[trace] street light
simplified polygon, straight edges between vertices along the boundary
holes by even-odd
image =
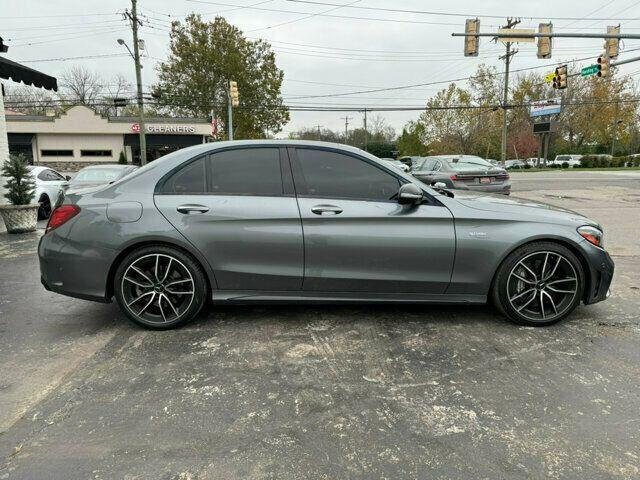
[[[144,115],[143,98],[141,74],[141,69],[142,67],[139,60],[139,49],[141,40],[137,40],[137,30],[134,36],[134,47],[135,53],[131,51],[125,40],[121,38],[117,39],[117,43],[126,47],[135,64],[137,87],[137,99],[139,114],[139,135],[140,161],[141,165],[146,165],[146,145],[145,128]]]

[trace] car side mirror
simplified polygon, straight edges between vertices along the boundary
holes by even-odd
[[[408,183],[401,186],[398,192],[397,198],[399,204],[405,205],[410,204],[414,204],[418,203],[423,200],[424,196],[422,191],[419,187],[412,183]]]

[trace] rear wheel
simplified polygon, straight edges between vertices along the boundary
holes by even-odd
[[[117,269],[114,280],[114,290],[117,302],[129,319],[138,324],[153,329],[169,329],[181,325],[194,318],[202,308],[207,298],[207,285],[205,275],[198,263],[189,255],[177,249],[161,245],[140,248],[127,255]]]
[[[523,325],[534,326],[545,326],[555,323],[569,315],[579,305],[584,289],[584,274],[580,263],[576,256],[564,246],[549,242],[536,242],[522,247],[510,254],[499,268],[495,278],[492,295],[495,304],[510,320]]]

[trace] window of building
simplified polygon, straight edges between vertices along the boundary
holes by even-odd
[[[209,192],[217,194],[268,196],[278,196],[283,194],[283,186],[279,152],[279,148],[249,148],[245,149],[236,149],[215,153],[209,157],[210,175],[210,185]]]
[[[302,175],[307,190],[306,195],[325,198],[347,198],[371,200],[389,200],[397,194],[399,189],[399,180],[390,174],[375,166],[357,158],[339,153],[314,149],[306,149],[298,148],[297,155]]]
[[[73,150],[63,150],[47,149],[45,150],[41,150],[41,156],[52,157],[73,157]]]
[[[162,189],[163,193],[170,194],[202,194],[206,193],[206,181],[205,164],[204,157],[190,163],[183,167],[171,176],[165,183]]]
[[[112,150],[90,150],[84,149],[82,150],[81,151],[81,157],[111,157],[112,155]]]

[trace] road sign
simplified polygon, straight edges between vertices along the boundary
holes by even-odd
[[[530,107],[530,117],[536,117],[546,115],[560,114],[561,110],[561,98],[553,98],[533,103]]]
[[[537,33],[534,29],[523,29],[507,28],[503,28],[498,30],[498,34],[508,34],[510,37],[500,37],[499,40],[503,43],[511,42],[528,43],[534,43],[536,38],[532,37],[518,37],[518,34],[533,35]]]
[[[133,123],[131,126],[131,128],[132,132],[137,133],[141,132],[140,131],[140,124],[138,123]]]
[[[548,83],[553,83],[553,81],[555,77],[555,72],[551,72],[545,76],[545,82]]]
[[[581,69],[581,76],[585,77],[588,76],[592,75],[597,74],[599,70],[598,65],[590,65]]]

